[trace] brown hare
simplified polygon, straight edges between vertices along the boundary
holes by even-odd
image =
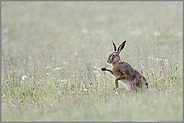
[[[136,91],[144,89],[147,90],[148,88],[148,84],[146,78],[140,73],[129,64],[126,62],[121,60],[120,55],[120,51],[124,48],[126,41],[123,42],[118,48],[118,50],[116,50],[116,46],[114,42],[112,41],[114,48],[114,52],[109,55],[107,62],[111,64],[112,65],[112,69],[106,68],[101,68],[102,71],[108,71],[116,77],[115,82],[115,89],[119,88],[118,87],[118,81],[120,80],[125,86],[127,91]]]

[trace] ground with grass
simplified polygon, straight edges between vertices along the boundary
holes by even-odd
[[[94,121],[137,121],[141,122],[146,121],[183,121],[183,61],[182,40],[183,31],[182,2],[9,2],[3,1],[1,4],[1,15],[2,19],[1,36],[1,109],[1,121]],[[110,73],[101,71],[101,67],[112,67],[106,63],[109,54],[113,51],[112,40],[118,45],[127,40],[126,46],[120,54],[122,59],[128,62],[145,76],[149,83],[149,90],[145,93],[130,93],[126,92],[125,87],[120,83],[118,90],[112,90],[115,87],[114,78]]]

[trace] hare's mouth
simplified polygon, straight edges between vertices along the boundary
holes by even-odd
[[[112,62],[109,60],[107,60],[107,63],[111,64]]]

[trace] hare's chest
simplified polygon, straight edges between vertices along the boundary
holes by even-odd
[[[119,68],[112,66],[112,68],[111,68],[114,76],[117,77],[118,76],[122,76],[122,74],[119,69]]]
[[[117,70],[113,68],[115,67],[112,67],[112,71],[114,76],[117,77],[119,75],[120,75],[117,71]]]

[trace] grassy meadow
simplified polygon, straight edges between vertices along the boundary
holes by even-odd
[[[19,2],[2,1],[1,4],[1,121],[6,122],[16,122],[20,121],[25,122],[34,122],[38,121],[47,122],[58,122],[71,121],[82,122],[95,121],[108,122],[112,121],[127,122],[156,122],[158,121],[183,122],[183,21],[183,2],[63,2]],[[126,91],[124,85],[120,83],[118,90],[112,90],[115,86],[114,77],[110,73],[101,71],[102,67],[112,67],[106,62],[109,55],[113,50],[112,41],[119,45],[125,40],[127,41],[125,48],[121,52],[121,59],[126,61],[139,71],[146,77],[149,83],[149,90],[145,93],[130,93]]]

